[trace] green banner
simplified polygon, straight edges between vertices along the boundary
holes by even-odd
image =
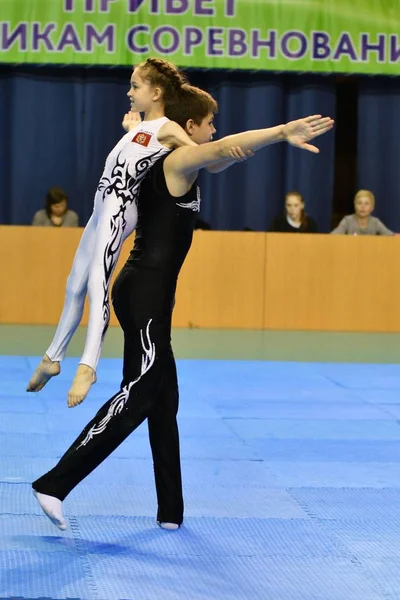
[[[164,57],[183,67],[289,71],[383,74],[400,75],[400,0],[0,0],[0,62],[107,65],[131,65],[150,56]]]

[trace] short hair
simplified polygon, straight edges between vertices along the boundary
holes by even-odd
[[[209,113],[218,113],[218,103],[209,93],[197,87],[187,84],[183,84],[179,92],[176,102],[166,103],[165,108],[165,115],[171,120],[175,121],[183,128],[185,128],[188,120],[193,120],[198,126]]]
[[[371,202],[373,209],[375,206],[375,197],[372,191],[364,189],[358,190],[354,197],[354,205],[358,199],[363,196],[365,196],[369,198]]]

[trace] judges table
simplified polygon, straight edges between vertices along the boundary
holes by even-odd
[[[231,328],[380,332],[400,332],[400,237],[300,235],[248,232],[228,232],[196,231],[192,248],[184,265],[179,280],[173,322],[174,327]],[[83,229],[66,229],[0,226],[0,323],[57,324],[63,304],[66,280]],[[126,240],[114,277],[125,262],[133,243],[133,238]],[[87,306],[82,323],[87,324]],[[111,325],[118,324],[112,312]]]

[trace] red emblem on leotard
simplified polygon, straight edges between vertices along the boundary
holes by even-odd
[[[150,134],[142,132],[137,132],[132,140],[132,142],[137,143],[143,146],[147,147],[150,141],[152,136]]]

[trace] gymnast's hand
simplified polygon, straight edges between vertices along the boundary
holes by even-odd
[[[122,126],[127,133],[136,127],[141,123],[141,119],[140,114],[141,113],[130,111],[129,112],[125,114],[122,122]]]
[[[315,115],[287,123],[283,129],[283,136],[291,145],[315,153],[319,153],[319,150],[316,146],[306,143],[318,136],[322,135],[332,129],[334,122],[330,117],[323,117],[320,115]]]
[[[254,156],[254,152],[250,150],[246,152],[243,151],[240,146],[235,146],[237,147],[231,147],[229,151],[229,154],[231,158],[232,159],[236,162],[243,162],[245,161],[250,157]]]

